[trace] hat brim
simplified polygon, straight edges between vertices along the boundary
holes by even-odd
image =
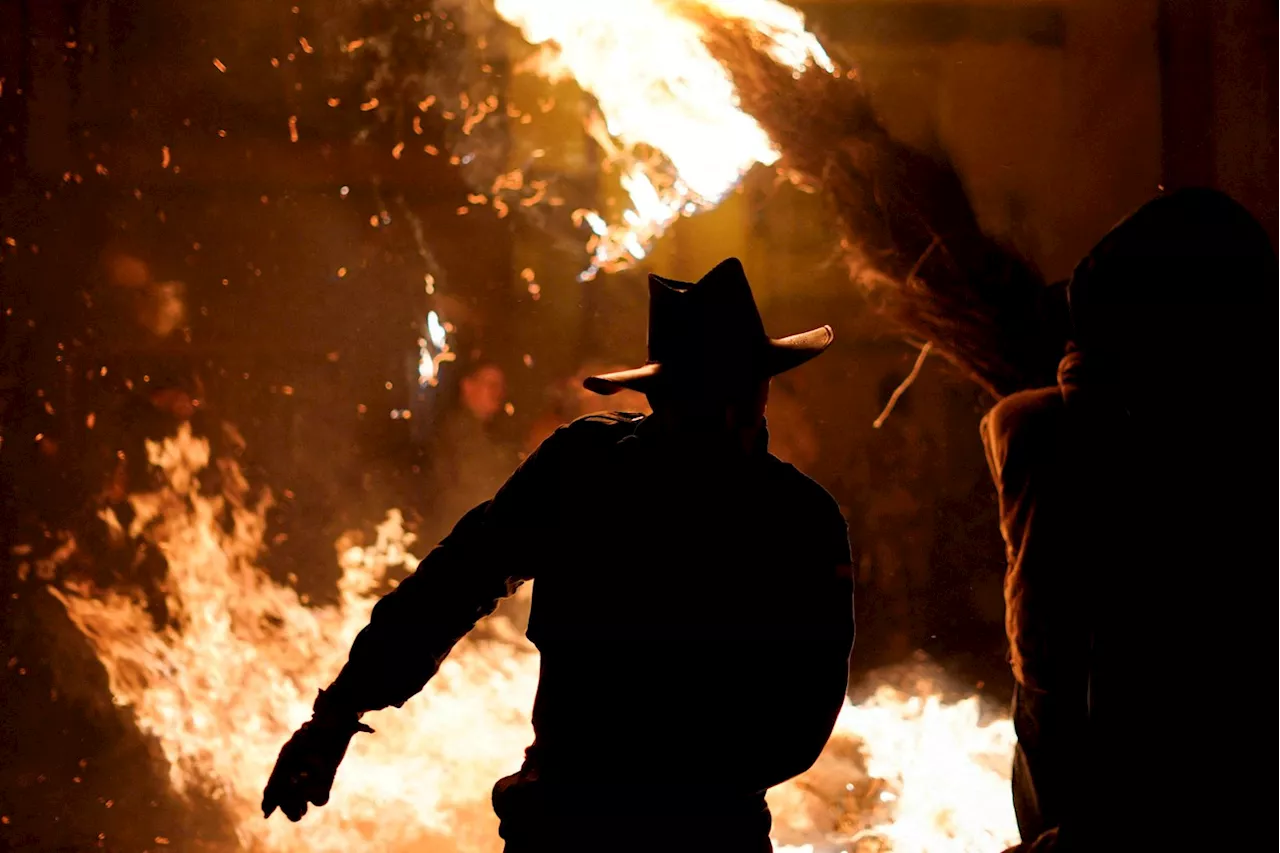
[[[774,376],[794,368],[812,359],[827,349],[835,338],[830,325],[808,331],[781,338],[769,338],[766,346],[763,362],[763,378]],[[660,380],[664,372],[664,364],[650,363],[635,368],[588,377],[582,382],[585,388],[595,393],[608,396],[627,389],[647,394]]]

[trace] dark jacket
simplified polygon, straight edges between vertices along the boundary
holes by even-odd
[[[1078,266],[1067,289],[1074,342],[1060,365],[1057,386],[1014,394],[1001,401],[982,424],[1010,556],[1006,584],[1007,626],[1018,685],[1014,715],[1019,737],[1014,783],[1015,805],[1024,842],[1055,828],[1034,850],[1250,850],[1269,831],[1270,788],[1253,782],[1259,773],[1251,745],[1271,723],[1275,504],[1270,481],[1277,413],[1270,400],[1277,259],[1264,231],[1244,209],[1220,192],[1188,188],[1159,196],[1115,227]],[[1198,819],[1196,790],[1222,789],[1231,806],[1226,819]]]
[[[820,486],[760,447],[750,455],[685,454],[648,430],[641,415],[615,413],[579,419],[549,437],[492,498],[469,512],[409,578],[376,605],[328,699],[358,712],[401,704],[423,687],[456,642],[524,581],[537,579],[528,634],[541,653],[541,678],[533,712],[535,739],[520,786],[536,780],[541,797],[597,813],[642,815],[656,801],[747,803],[760,814],[764,790],[804,771],[818,758],[843,703],[853,634],[850,552],[845,523],[834,501]],[[661,820],[649,814],[645,831],[662,832]],[[515,828],[498,802],[506,838]],[[498,792],[510,794],[511,779]]]
[[[982,430],[997,488],[1009,560],[1006,581],[1007,628],[1017,680],[1014,716],[1019,741],[1014,770],[1014,800],[1024,843],[1053,830],[1033,850],[1080,851],[1189,849],[1199,839],[1215,849],[1248,849],[1271,802],[1256,785],[1231,783],[1258,774],[1248,743],[1270,719],[1271,705],[1255,699],[1274,659],[1247,640],[1251,627],[1274,622],[1269,597],[1248,591],[1259,571],[1274,580],[1273,505],[1257,493],[1256,455],[1274,426],[1254,411],[1246,421],[1218,420],[1205,401],[1186,406],[1186,417],[1134,408],[1093,375],[1079,352],[1064,358],[1058,387],[1014,394],[1000,402],[983,421]],[[1205,825],[1189,818],[1197,785],[1224,785],[1232,790],[1232,818]]]

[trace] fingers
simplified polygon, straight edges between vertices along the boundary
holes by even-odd
[[[308,799],[317,806],[322,806],[328,803],[337,770],[337,764],[316,767],[309,787],[310,793]]]
[[[291,821],[297,822],[307,813],[309,803],[319,806],[327,804],[338,765],[341,760],[350,735],[338,739],[317,736],[325,731],[308,729],[305,725],[283,748],[264,791],[262,806],[264,818],[269,818],[277,808]],[[368,726],[358,724],[359,731],[373,731]]]
[[[277,808],[291,821],[297,822],[308,812],[308,803],[323,807],[329,801],[331,788],[331,779],[326,780],[325,774],[314,774],[307,771],[301,771],[280,779],[272,779],[264,792],[262,807],[264,818],[269,818]]]
[[[305,799],[300,798],[296,801],[282,806],[281,810],[290,821],[298,823],[308,810],[308,805]]]
[[[262,804],[264,819],[269,818],[277,808],[292,822],[299,822],[308,810],[307,798],[296,786],[286,791],[277,792],[269,788]]]
[[[303,798],[299,796],[301,779],[296,774],[283,774],[278,766],[269,780],[264,792],[262,806],[264,819],[268,818],[278,809],[290,819],[296,821],[302,816],[292,817],[297,811],[297,803]]]
[[[264,791],[262,804],[262,808],[264,819],[269,818],[280,805],[280,800],[277,781],[273,774]]]

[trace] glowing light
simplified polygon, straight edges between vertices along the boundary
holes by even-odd
[[[754,164],[773,164],[780,154],[754,119],[740,110],[729,76],[706,49],[697,17],[707,11],[748,22],[760,33],[763,49],[798,72],[813,65],[832,72],[833,65],[818,41],[805,30],[803,14],[777,0],[646,0],[617,4],[572,0],[496,0],[497,13],[520,28],[526,40],[542,48],[529,69],[553,81],[571,77],[599,104],[599,113],[588,120],[586,128],[605,153],[605,169],[616,171],[632,203],[617,222],[607,222],[594,211],[578,210],[576,218],[594,233],[587,246],[592,261],[580,277],[585,280],[643,258],[648,248],[678,217],[715,207]]]
[[[420,386],[437,384],[440,364],[456,359],[456,354],[452,352],[448,343],[448,326],[440,320],[436,311],[432,310],[428,314],[426,320],[426,336],[419,339],[419,353],[418,374]],[[432,292],[434,283],[429,275],[427,283],[428,293]]]
[[[447,332],[440,320],[437,312],[433,310],[428,313],[427,318],[427,328],[429,339],[433,347],[438,351],[444,351],[447,347]]]

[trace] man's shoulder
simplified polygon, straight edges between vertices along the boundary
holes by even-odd
[[[837,501],[823,486],[791,464],[769,453],[768,464],[771,478],[774,482],[775,492],[781,500],[802,510],[804,516],[809,517],[824,523],[845,525],[845,521]]]
[[[590,429],[597,430],[611,427],[616,428],[623,426],[629,426],[633,428],[643,420],[646,416],[640,413],[621,411],[605,411],[586,415],[578,418],[568,424],[567,428],[578,429]]]
[[[643,420],[645,416],[638,413],[617,411],[595,413],[580,417],[561,427],[558,431],[563,437],[578,440],[588,440],[595,439],[616,441],[632,433]]]
[[[644,418],[642,414],[629,412],[611,411],[590,414],[576,419],[559,427],[539,447],[540,452],[545,448],[571,448],[589,445],[602,445],[616,443],[632,433]]]

